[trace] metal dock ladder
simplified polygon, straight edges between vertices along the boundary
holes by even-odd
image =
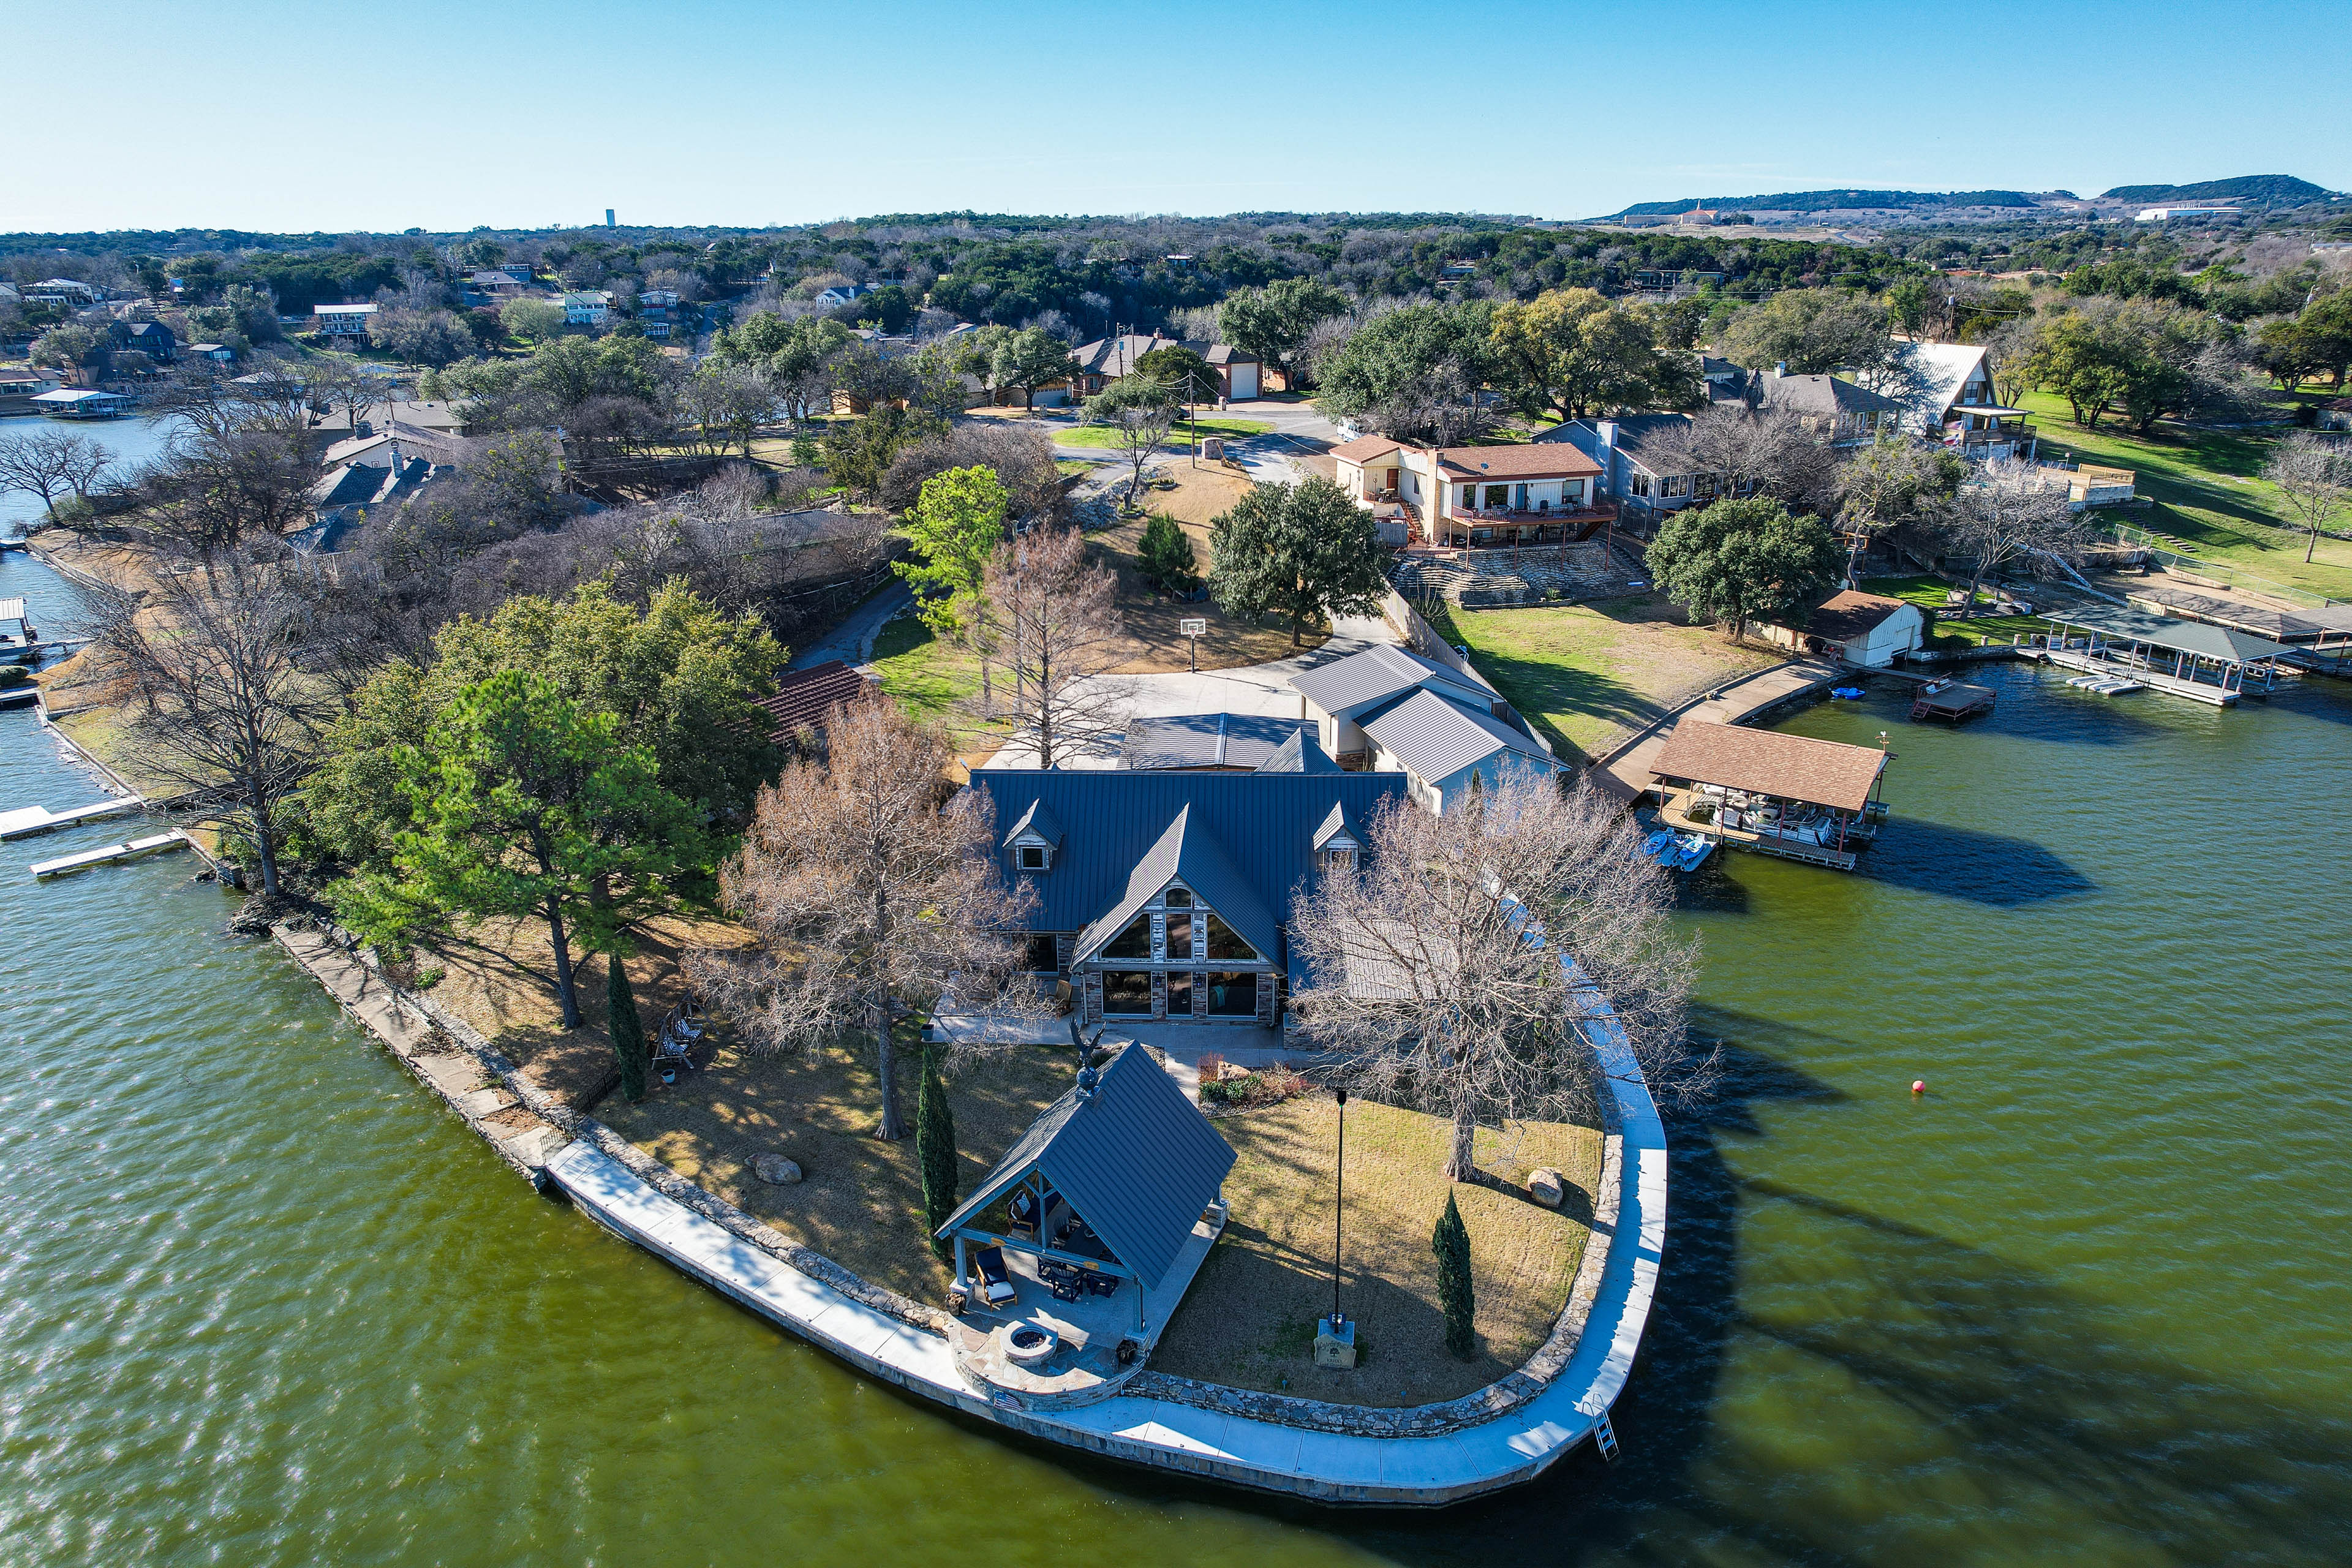
[[[1593,1434],[1597,1450],[1603,1461],[1614,1463],[1620,1456],[1620,1446],[1608,1413],[1604,1411],[1595,1424]]]

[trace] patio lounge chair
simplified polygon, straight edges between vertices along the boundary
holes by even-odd
[[[971,1255],[971,1260],[980,1277],[982,1296],[986,1304],[992,1307],[1015,1300],[1017,1297],[1001,1247],[989,1247]]]

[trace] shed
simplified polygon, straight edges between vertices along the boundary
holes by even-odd
[[[1765,639],[1796,651],[1827,655],[1856,668],[1877,668],[1890,666],[1900,655],[1917,652],[1924,645],[1925,619],[1917,606],[1900,599],[1847,589],[1832,595],[1810,610],[1801,627],[1769,625],[1761,628]]]

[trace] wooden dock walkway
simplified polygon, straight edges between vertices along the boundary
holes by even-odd
[[[163,834],[107,846],[32,864],[29,873],[37,879],[44,879],[100,865],[125,861],[189,847],[188,836],[180,829],[172,829]]]

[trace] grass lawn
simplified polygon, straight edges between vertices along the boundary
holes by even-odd
[[[1931,576],[1915,575],[1864,579],[1863,591],[1904,600],[1937,612],[1932,632],[1935,637],[1958,636],[1976,644],[2010,644],[2018,637],[2054,630],[2050,622],[2037,616],[1980,615],[1966,621],[1945,608],[1945,595],[1957,585]],[[1992,602],[1993,595],[1980,590],[1977,600],[1980,605]],[[2030,600],[2032,593],[2027,590],[2024,596]]]
[[[965,705],[981,691],[981,669],[975,655],[941,639],[919,618],[908,614],[887,624],[877,637],[871,663],[880,672],[883,689],[912,719],[946,726],[960,754],[983,757],[994,752],[1010,729],[1003,721],[980,719]]]
[[[821,1055],[752,1053],[721,1038],[706,1071],[682,1075],[677,1086],[651,1085],[646,1101],[632,1108],[615,1094],[598,1109],[600,1120],[677,1173],[868,1279],[922,1302],[942,1307],[953,1274],[929,1249],[913,1127],[918,1074],[911,1051],[902,1058],[901,1104],[910,1135],[889,1144],[871,1137],[879,1114],[878,1081],[868,1048],[827,1050]],[[967,1194],[1074,1078],[1074,1058],[1068,1048],[1026,1047],[972,1065],[950,1084],[950,1097],[960,1150],[961,1186]],[[772,1152],[799,1163],[806,1180],[782,1187],[760,1182],[750,1172],[753,1158]]]
[[[1779,661],[1778,652],[1729,644],[1714,629],[1682,624],[1681,612],[1661,599],[1635,595],[1578,605],[1436,613],[1431,624],[1450,643],[1467,646],[1475,666],[1531,721],[1542,726],[1563,752],[1589,758],[1685,699],[1730,679]]]
[[[1180,630],[1182,619],[1198,616],[1208,624],[1198,648],[1202,669],[1240,668],[1291,656],[1287,626],[1247,625],[1226,616],[1213,600],[1181,601],[1154,591],[1137,569],[1135,558],[1147,518],[1128,520],[1089,535],[1120,578],[1118,602],[1126,624],[1126,639],[1102,656],[1102,668],[1126,673],[1187,669],[1191,648]],[[1193,546],[1196,574],[1206,576],[1212,562],[1210,522],[1251,489],[1251,480],[1233,468],[1213,465],[1175,464],[1166,469],[1166,487],[1149,491],[1148,507],[1176,519]],[[1313,647],[1325,639],[1321,628],[1309,628],[1303,647]]]
[[[1048,434],[1055,445],[1068,447],[1119,449],[1123,436],[1115,426],[1082,424],[1049,429]],[[1197,421],[1199,437],[1243,437],[1265,434],[1274,427],[1266,422],[1209,416]],[[1161,447],[1185,452],[1192,426],[1180,418]]]
[[[2216,431],[2159,425],[2155,439],[2142,439],[2110,423],[2093,433],[2073,425],[2063,400],[2046,394],[2027,394],[2021,404],[2037,416],[2042,457],[2071,453],[2081,459],[2134,469],[2138,495],[2155,502],[2101,513],[2109,521],[2158,534],[2199,561],[2331,598],[2352,599],[2352,542],[2322,538],[2312,563],[2303,562],[2305,542],[2273,487],[2257,473],[2284,430]]]
[[[1176,1313],[1150,1363],[1154,1370],[1237,1386],[1389,1408],[1456,1397],[1507,1374],[1544,1341],[1564,1305],[1590,1235],[1591,1194],[1599,1179],[1602,1134],[1588,1128],[1544,1123],[1478,1135],[1478,1163],[1493,1184],[1449,1185],[1441,1173],[1451,1130],[1439,1119],[1356,1099],[1348,1111],[1346,1239],[1341,1308],[1358,1321],[1361,1361],[1352,1373],[1319,1371],[1311,1365],[1315,1318],[1330,1310],[1333,1103],[1319,1093],[1216,1121],[1239,1159],[1223,1189],[1234,1205],[1229,1225]],[[1465,1363],[1446,1352],[1430,1235],[1451,1190],[1471,1237],[1480,1353]],[[1558,1167],[1571,1189],[1559,1212],[1535,1204],[1519,1185],[1531,1167]]]
[[[1098,466],[1095,463],[1076,459],[1055,459],[1055,469],[1065,478],[1082,476],[1091,473]]]

